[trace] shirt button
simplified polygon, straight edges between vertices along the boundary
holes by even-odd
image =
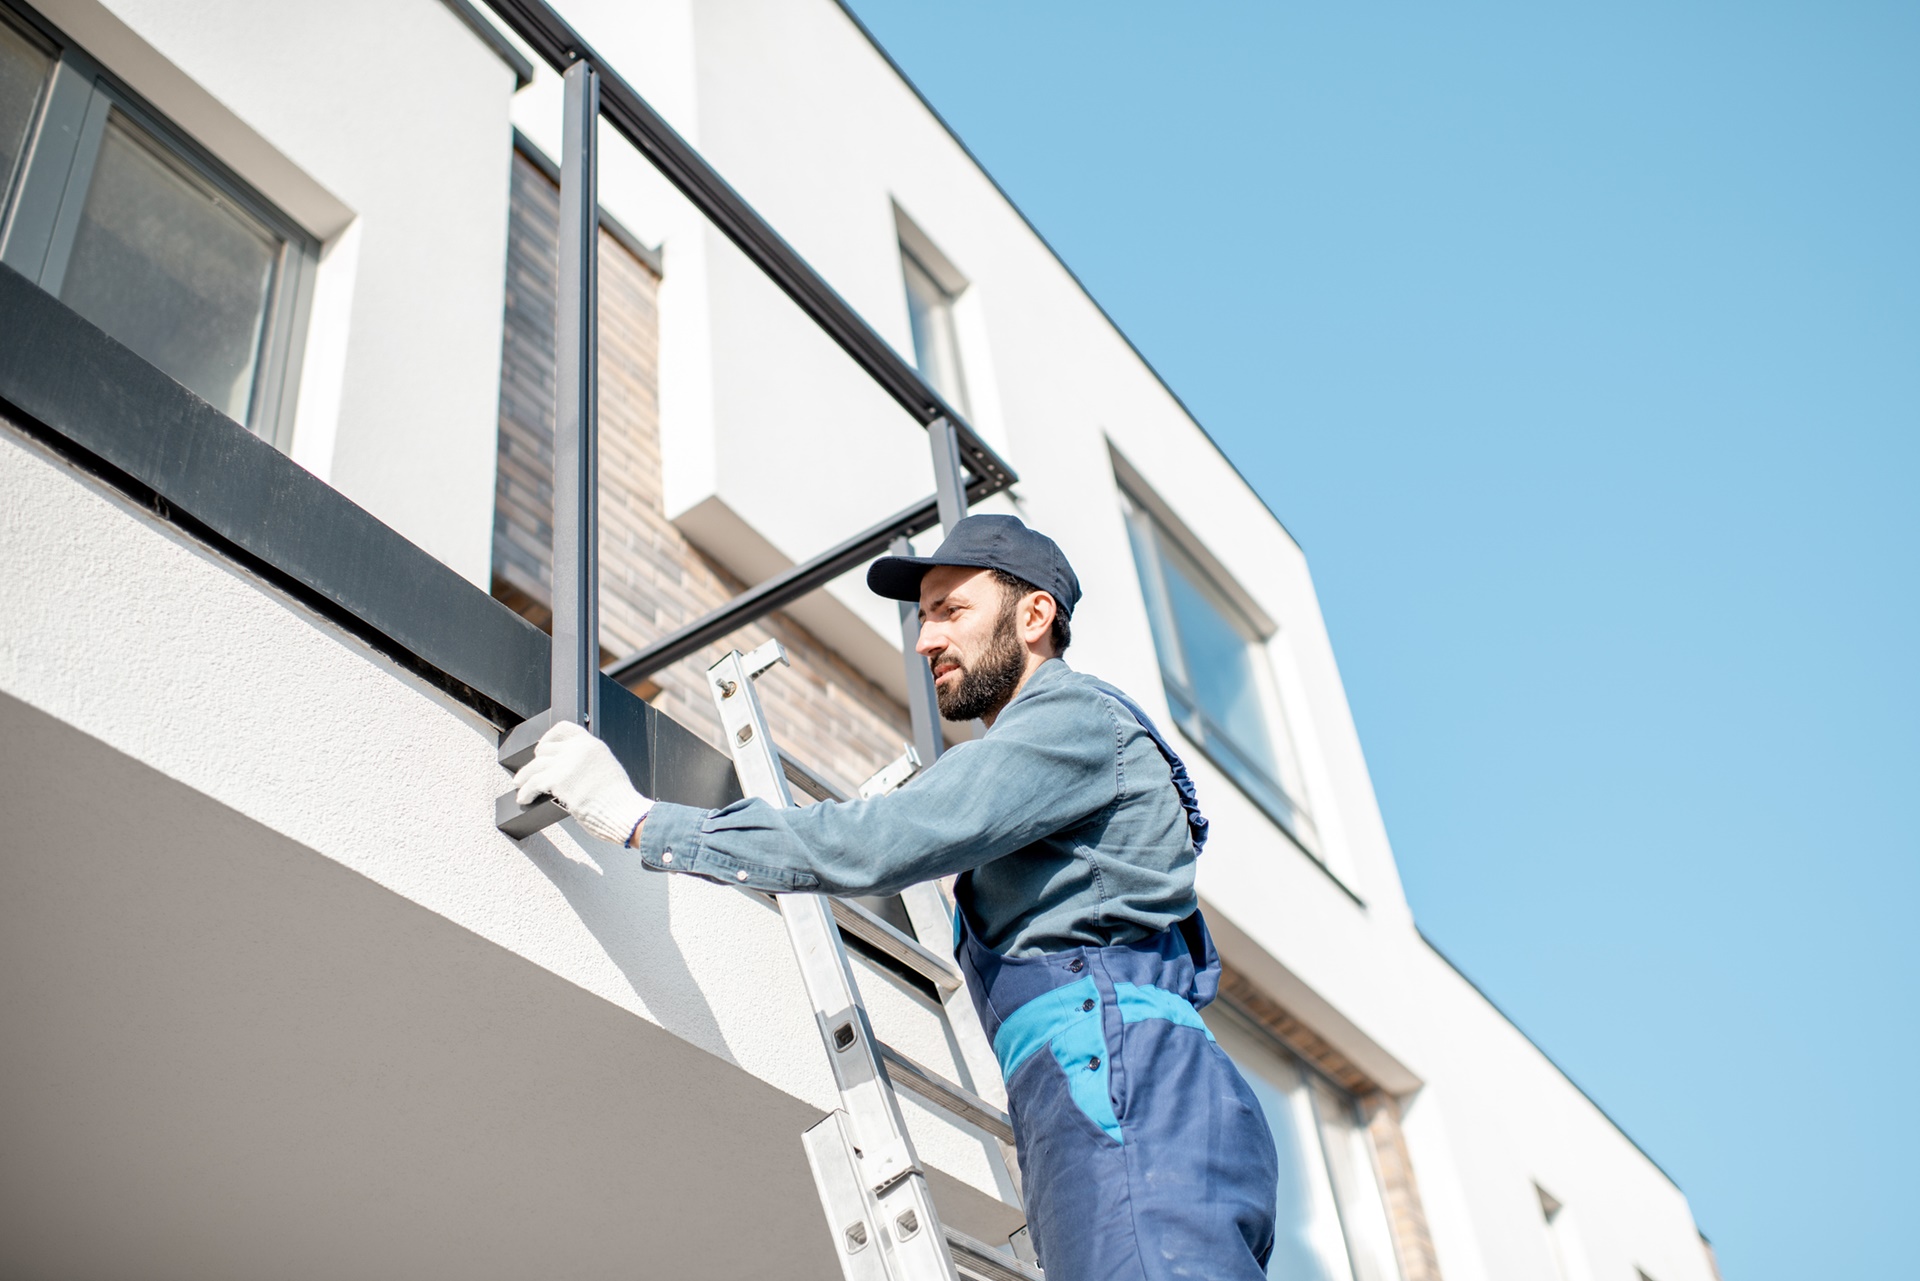
[[[1083,971],[1085,962],[1080,958],[1075,958],[1070,962],[1068,967],[1071,972],[1077,973]]]
[[[749,873],[746,869],[741,869],[736,872],[736,879],[741,882],[746,882],[749,878]]]
[[[1093,1056],[1089,1061],[1088,1066],[1088,1070],[1093,1071],[1097,1071],[1101,1065],[1101,1058],[1098,1056]]]
[[[664,863],[669,864],[674,861],[674,853],[669,849],[663,853],[661,860]]]
[[[1081,1008],[1083,1012],[1089,1012],[1093,1010],[1096,1002],[1090,998],[1084,1001]]]

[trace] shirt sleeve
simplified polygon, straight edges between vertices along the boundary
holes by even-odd
[[[1083,688],[1058,686],[1028,692],[1011,704],[984,738],[955,746],[902,790],[870,799],[781,810],[755,798],[710,811],[663,802],[655,805],[642,825],[639,852],[644,865],[657,870],[685,872],[764,891],[882,894],[984,864],[1069,827],[1115,803],[1120,797],[1122,728],[1107,699]]]

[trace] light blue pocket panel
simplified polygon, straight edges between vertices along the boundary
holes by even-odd
[[[1215,1039],[1191,1003],[1184,998],[1157,986],[1116,983],[1114,987],[1123,1023],[1132,1023],[1152,1019],[1163,1019],[1178,1025],[1198,1029],[1211,1041]]]
[[[1099,992],[1092,977],[1087,977],[1028,1001],[1004,1020],[994,1040],[994,1050],[1007,1080],[1038,1049],[1047,1047],[1064,1072],[1071,1097],[1080,1110],[1116,1143],[1124,1140],[1111,1100],[1109,1049],[1104,1038]],[[1191,1004],[1183,998],[1155,986],[1116,983],[1115,992],[1123,1024],[1158,1019],[1199,1030],[1211,1041],[1214,1037]]]

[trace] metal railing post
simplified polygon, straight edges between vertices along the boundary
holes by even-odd
[[[552,705],[597,733],[598,614],[597,589],[597,262],[598,223],[596,134],[599,116],[599,76],[585,61],[574,63],[564,75],[564,133],[560,202],[558,331],[556,335],[556,420],[554,460],[553,634]]]
[[[917,603],[902,601],[899,606],[900,630],[910,718],[914,745],[925,768],[937,760],[944,746],[935,688],[928,662],[915,651],[920,628]],[[901,536],[889,548],[889,555],[913,555],[913,547],[907,538]]]
[[[540,736],[557,721],[571,720],[598,734],[599,655],[597,533],[597,264],[598,222],[596,134],[600,111],[599,75],[585,60],[575,62],[564,72],[564,114],[561,164],[556,359],[556,398],[553,446],[552,632],[549,707],[510,731],[500,750],[500,762],[512,770],[526,764]],[[547,797],[522,810],[511,792],[496,801],[496,826],[515,838],[525,837],[565,817],[565,811]]]
[[[931,766],[944,748],[935,688],[927,661],[915,651],[919,629],[917,603],[902,602],[900,615],[909,708],[915,745],[925,765]],[[965,990],[943,990],[940,995],[952,1032],[972,1083],[990,1098],[1001,1090],[1000,1070],[995,1054]],[[961,465],[958,434],[953,423],[943,416],[927,426],[942,533],[947,535],[968,512],[967,476]],[[937,881],[907,887],[900,896],[915,935],[923,945],[943,955],[952,945],[952,914],[957,908],[947,888]],[[1008,1175],[1018,1190],[1021,1177],[1013,1147],[1003,1139],[1001,1148]],[[911,554],[909,542],[903,537],[894,543],[894,555]],[[996,1101],[1005,1103],[1003,1092]]]
[[[955,524],[967,514],[968,502],[966,473],[961,465],[958,430],[950,419],[942,417],[929,424],[927,429],[935,479],[935,489],[943,535],[950,534]]]
[[[907,682],[908,704],[916,747],[925,765],[931,765],[944,748],[934,686],[926,661],[915,650],[919,629],[917,603],[902,602],[900,610],[901,635]],[[935,495],[943,536],[949,533],[968,512],[967,476],[960,460],[958,433],[952,421],[942,416],[927,427],[935,481]],[[903,537],[895,540],[890,549],[891,555],[912,555],[910,543]]]

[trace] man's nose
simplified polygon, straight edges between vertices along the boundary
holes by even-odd
[[[944,629],[931,620],[922,622],[916,645],[916,652],[924,656],[930,657],[947,647],[947,639]]]

